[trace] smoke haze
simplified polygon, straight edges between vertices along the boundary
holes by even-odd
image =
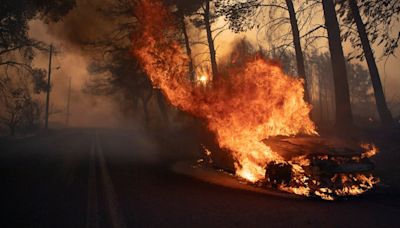
[[[68,92],[68,77],[72,77],[71,115],[70,122],[72,126],[125,126],[126,117],[120,111],[119,106],[112,97],[100,97],[84,94],[82,90],[91,78],[87,69],[92,59],[96,54],[83,47],[87,43],[103,37],[116,25],[112,19],[98,10],[110,1],[104,0],[77,0],[77,6],[71,11],[58,23],[45,24],[37,20],[30,22],[30,36],[46,43],[53,43],[59,52],[53,59],[53,68],[61,67],[58,71],[53,69],[52,80],[53,87],[51,101],[54,113],[51,117],[51,121],[64,123],[66,118],[65,111]],[[391,57],[387,62],[381,60],[378,64],[389,105],[400,98],[399,88],[400,80],[398,68],[399,60]],[[236,40],[245,36],[252,42],[256,44],[256,30],[245,33],[237,34],[226,30],[216,39],[217,57],[221,60],[229,53]],[[48,53],[39,53],[33,63],[37,67],[48,69]],[[199,31],[190,25],[190,37],[194,42],[198,37]],[[196,45],[194,49],[194,56],[207,51],[207,47]],[[226,22],[220,18],[213,26],[219,27]],[[390,106],[395,116],[400,112],[394,105]],[[345,43],[345,53],[351,50],[351,46]],[[379,47],[374,48],[378,57],[382,51]],[[327,46],[325,40],[318,43],[320,47]],[[322,19],[318,19],[315,23],[320,23]],[[208,58],[205,54],[199,58]],[[202,59],[197,59],[197,62],[202,62]],[[396,54],[400,54],[399,48]],[[43,99],[45,94],[41,94]],[[361,63],[366,66],[365,62]]]

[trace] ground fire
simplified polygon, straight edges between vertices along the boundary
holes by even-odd
[[[228,74],[213,80],[203,73],[197,76],[198,83],[189,80],[186,55],[176,38],[174,18],[159,1],[143,1],[135,14],[140,22],[140,30],[133,38],[133,53],[140,61],[144,70],[150,78],[154,87],[160,88],[169,102],[173,105],[205,121],[209,130],[215,134],[218,146],[232,157],[235,174],[250,183],[273,187],[292,193],[308,196],[316,196],[329,200],[339,196],[356,195],[371,189],[378,180],[370,175],[373,165],[368,158],[376,153],[377,149],[373,146],[366,144],[357,148],[341,147],[334,147],[319,137],[315,125],[309,116],[312,107],[303,100],[304,93],[303,80],[286,75],[278,64],[255,56],[240,65],[236,65],[227,70]],[[214,151],[206,150],[208,154]]]

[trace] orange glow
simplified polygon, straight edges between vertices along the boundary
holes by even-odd
[[[206,84],[208,80],[208,77],[206,75],[203,75],[199,76],[197,80],[204,84]]]
[[[146,1],[142,3],[143,9],[139,11],[142,29],[141,36],[134,43],[134,53],[138,58],[155,86],[161,88],[170,103],[205,120],[210,130],[216,133],[219,146],[232,152],[236,162],[236,174],[252,182],[265,178],[265,166],[270,161],[283,159],[261,141],[266,138],[277,135],[316,134],[315,125],[309,118],[310,106],[303,99],[303,81],[286,75],[280,67],[260,58],[256,58],[249,61],[242,67],[234,67],[228,70],[231,80],[221,80],[213,82],[213,87],[203,89],[197,87],[188,81],[187,59],[180,45],[174,39],[170,39],[168,33],[174,33],[175,27],[164,18],[170,18],[167,11],[159,2]]]
[[[377,147],[375,145],[366,143],[362,143],[364,144],[361,144],[361,147],[367,151],[363,152],[361,158],[368,158],[374,156],[379,152]]]
[[[330,181],[332,186],[330,188],[326,187],[319,187],[321,183],[318,181],[313,179],[303,168],[310,164],[310,160],[303,156],[293,158],[291,161],[287,162],[292,165],[292,170],[293,174],[291,186],[280,185],[278,188],[284,191],[306,196],[310,196],[311,192],[317,196],[325,200],[334,200],[336,196],[348,196],[361,194],[373,188],[380,180],[372,175],[344,173],[338,173],[333,176]],[[367,150],[359,156],[356,160],[360,160],[364,156],[370,152],[369,148],[364,148]],[[376,147],[369,145],[374,148]],[[355,159],[354,157],[350,159]]]
[[[160,2],[151,0],[142,2],[135,14],[139,20],[140,30],[133,39],[133,53],[139,61],[155,87],[160,88],[169,102],[180,109],[204,120],[211,131],[215,133],[219,146],[232,153],[235,163],[236,175],[250,182],[257,182],[265,179],[265,169],[268,163],[272,161],[292,164],[293,174],[293,182],[298,183],[296,187],[290,187],[280,186],[280,189],[302,195],[310,195],[311,190],[307,183],[311,180],[305,173],[303,166],[311,163],[304,157],[299,157],[291,161],[286,161],[261,140],[274,136],[294,136],[300,134],[317,135],[316,127],[309,116],[312,107],[303,100],[304,91],[303,81],[285,74],[280,66],[257,56],[240,65],[236,65],[226,70],[227,74],[223,76],[218,76],[216,80],[203,73],[198,74],[197,83],[189,82],[188,61],[186,55],[176,38],[177,30],[174,25],[173,18]],[[329,200],[332,190],[321,188],[314,193]],[[203,85],[207,84],[213,82],[209,87],[198,86],[199,83]],[[343,189],[344,192],[353,192],[353,189]],[[205,153],[211,154],[210,150]]]

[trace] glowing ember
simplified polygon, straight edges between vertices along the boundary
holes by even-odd
[[[364,144],[360,144],[362,145],[360,146],[366,150],[361,156],[361,158],[368,158],[374,156],[378,153],[378,149],[375,145],[366,143],[362,143]]]
[[[202,75],[198,77],[198,81],[204,84],[206,84],[208,80],[208,77],[206,75]]]
[[[219,146],[231,152],[235,160],[236,175],[251,182],[257,182],[265,179],[265,172],[267,164],[272,161],[279,163],[286,163],[282,157],[261,141],[276,135],[293,136],[300,133],[308,135],[317,135],[314,123],[310,120],[309,115],[311,108],[303,99],[304,92],[302,80],[288,76],[283,71],[277,64],[265,60],[259,57],[255,57],[239,66],[234,66],[227,70],[228,74],[213,81],[212,86],[202,87],[197,86],[188,80],[187,58],[180,44],[176,40],[177,31],[174,25],[173,18],[160,1],[141,1],[136,14],[141,26],[140,30],[133,39],[133,53],[138,59],[155,87],[161,88],[165,96],[171,104],[200,118],[207,122],[208,128],[216,134]],[[311,162],[305,158],[299,158],[290,162],[293,170],[293,186],[279,186],[283,190],[303,195],[310,195],[311,190],[308,183],[312,180],[306,174],[302,166]],[[199,74],[197,81],[204,85],[212,80],[207,74]],[[317,190],[318,194],[328,199],[332,190],[321,188]],[[347,192],[356,192],[349,186],[338,193]]]

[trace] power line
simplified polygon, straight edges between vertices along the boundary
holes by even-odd
[[[55,55],[57,63],[58,63],[59,67],[59,68],[63,74],[67,77],[69,81],[68,82],[67,102],[66,107],[65,115],[66,115],[65,123],[68,127],[69,123],[71,114],[70,109],[71,98],[72,88],[72,77],[64,71],[61,63],[62,62],[57,55]]]
[[[45,129],[48,129],[49,110],[50,95],[50,91],[51,75],[51,73],[52,58],[53,50],[53,46],[51,43],[50,48],[49,59],[48,74],[47,91],[46,98],[46,102],[45,119]]]

